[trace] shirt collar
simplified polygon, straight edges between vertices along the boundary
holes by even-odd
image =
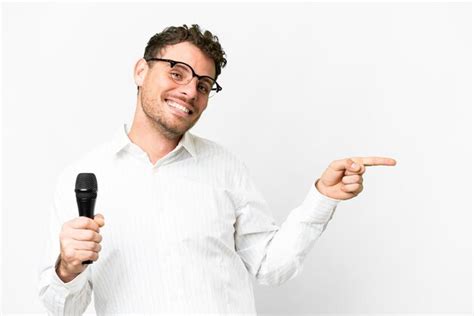
[[[128,146],[130,146],[132,143],[128,135],[128,127],[125,123],[116,133],[113,140],[111,145],[112,153],[115,155],[119,153]],[[195,159],[197,158],[197,154],[195,145],[194,140],[194,136],[188,130],[181,138],[177,146],[173,151],[179,151],[182,147],[187,150],[188,153]]]

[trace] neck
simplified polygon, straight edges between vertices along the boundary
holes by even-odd
[[[147,117],[143,111],[139,99],[137,103],[135,114],[130,131],[128,135],[131,141],[138,146],[144,151],[146,152],[150,161],[153,165],[160,159],[176,148],[182,136],[174,139],[166,138],[156,125],[149,117]]]

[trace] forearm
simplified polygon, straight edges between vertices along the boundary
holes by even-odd
[[[85,311],[91,300],[92,290],[91,284],[88,280],[88,268],[83,272],[68,282],[64,282],[56,272],[56,265],[47,267],[40,275],[39,292],[40,299],[50,314],[55,315],[80,315]]]
[[[273,236],[266,247],[265,257],[263,259],[256,275],[257,281],[262,284],[269,285],[279,285],[291,279],[297,275],[302,268],[302,264],[304,259],[326,227],[332,216],[337,205],[337,201],[328,199],[320,194],[314,192],[310,192],[303,203],[298,207],[291,211],[287,219]]]

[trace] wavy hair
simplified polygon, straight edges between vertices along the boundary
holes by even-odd
[[[227,61],[225,57],[225,53],[221,45],[218,40],[218,37],[214,35],[209,31],[202,32],[198,24],[193,24],[190,28],[186,25],[177,27],[173,26],[165,28],[162,32],[158,33],[151,37],[145,49],[144,56],[145,59],[156,57],[163,48],[169,45],[172,45],[187,41],[193,44],[214,61],[216,72],[216,78],[220,75],[222,68],[226,66]]]

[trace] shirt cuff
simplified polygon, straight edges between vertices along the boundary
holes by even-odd
[[[54,268],[52,272],[53,284],[56,288],[59,288],[64,290],[68,292],[68,294],[73,294],[79,292],[85,285],[87,281],[87,275],[89,267],[88,267],[71,281],[66,283],[61,280],[57,274]]]
[[[320,193],[317,189],[313,183],[310,188],[308,194],[299,208],[299,216],[302,220],[313,223],[319,223],[326,224],[331,219],[334,212],[338,204],[341,200],[334,199],[326,196]]]

